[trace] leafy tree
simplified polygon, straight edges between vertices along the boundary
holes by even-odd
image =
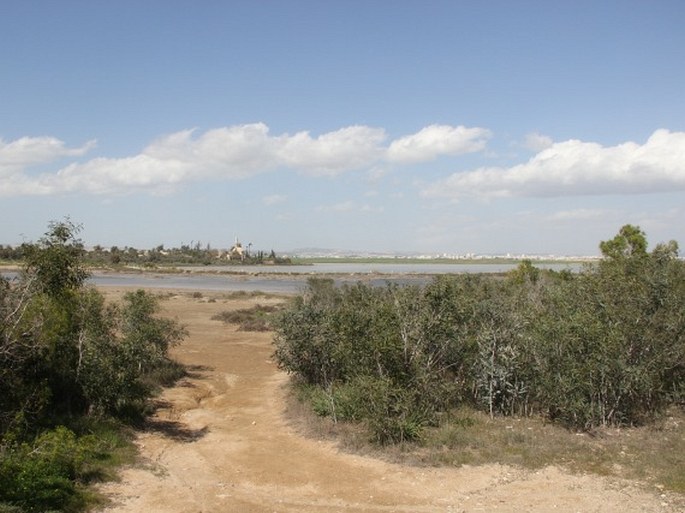
[[[605,258],[613,260],[619,260],[627,258],[639,258],[647,255],[647,241],[645,233],[639,227],[631,225],[624,225],[613,239],[600,242],[600,250]]]
[[[51,222],[48,231],[36,244],[27,244],[25,248],[25,271],[30,279],[35,279],[41,290],[52,297],[59,298],[70,291],[74,291],[82,287],[89,275],[82,262],[84,250],[82,241],[76,237],[81,227],[67,219],[60,222]]]
[[[536,283],[540,277],[540,270],[532,265],[531,260],[526,259],[519,263],[517,268],[509,273],[509,279],[520,285],[528,281],[529,282]]]
[[[105,414],[117,414],[149,396],[152,392],[147,376],[168,363],[168,350],[185,336],[185,330],[174,321],[157,317],[158,303],[154,296],[141,290],[127,293],[124,297],[122,306],[105,305],[103,297],[93,289],[83,295],[81,306],[83,324],[79,339],[79,362],[77,372],[77,380],[81,387],[91,413]]]
[[[643,232],[627,224],[615,238],[599,244],[605,257],[596,268],[587,271],[571,282],[548,288],[545,293],[545,306],[535,327],[540,381],[536,389],[537,400],[550,416],[570,425],[587,428],[599,425],[637,423],[655,415],[682,393],[682,387],[676,384],[682,376],[685,353],[685,267],[677,258],[677,243],[659,244],[651,254],[646,251],[647,242]]]
[[[82,415],[111,415],[130,418],[132,409],[139,414],[151,393],[159,373],[173,367],[168,357],[168,349],[183,338],[185,331],[176,322],[159,317],[157,298],[142,291],[127,293],[121,305],[107,304],[99,291],[85,285],[88,274],[83,263],[83,243],[75,237],[80,228],[67,220],[50,224],[50,229],[37,244],[25,244],[25,267],[18,280],[0,279],[0,434],[0,510],[33,512],[56,510],[76,511],[85,505],[78,484],[87,480],[88,463],[102,457],[94,439],[76,434],[58,423],[78,425]]]

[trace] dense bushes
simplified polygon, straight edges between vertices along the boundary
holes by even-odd
[[[361,420],[368,424],[378,441],[386,442],[418,437],[423,426],[436,423],[439,417],[457,404],[469,403],[495,415],[542,415],[574,428],[587,429],[602,425],[637,424],[662,411],[664,407],[683,400],[685,375],[685,266],[677,257],[677,243],[659,245],[649,254],[643,232],[628,225],[613,239],[602,243],[603,261],[578,273],[542,272],[526,262],[505,277],[458,275],[437,277],[424,288],[391,286],[375,288],[360,284],[336,288],[331,280],[310,280],[308,290],[281,316],[277,328],[275,357],[282,368],[295,375],[306,388],[318,412],[339,419]]]
[[[101,293],[84,285],[88,275],[82,264],[82,244],[74,237],[79,228],[68,222],[52,224],[46,236],[35,245],[25,245],[25,267],[19,279],[11,282],[0,278],[0,444],[0,506],[26,511],[77,510],[82,501],[79,484],[89,479],[88,465],[100,456],[101,444],[86,432],[78,432],[79,418],[134,417],[142,415],[145,401],[153,391],[155,374],[173,365],[168,356],[168,349],[183,337],[184,331],[175,322],[157,317],[157,299],[142,291],[127,293],[120,305],[106,304]]]
[[[4,503],[13,504],[19,511],[74,510],[82,506],[82,499],[77,493],[78,483],[86,481],[89,468],[88,462],[101,456],[101,451],[97,440],[91,436],[76,437],[73,432],[61,426],[53,430],[46,431],[35,439],[31,444],[25,443],[17,445],[10,450],[4,448],[0,462],[0,497]]]
[[[655,414],[674,401],[681,401],[685,368],[685,267],[682,261],[677,260],[677,244],[660,245],[651,253],[647,253],[643,234],[637,233],[637,244],[630,243],[630,237],[636,238],[635,227],[624,227],[615,239],[601,244],[605,257],[596,269],[584,273],[575,280],[546,290],[543,314],[535,327],[536,342],[548,357],[540,360],[541,368],[538,373],[542,383],[537,388],[538,402],[546,407],[550,416],[570,424],[588,427],[597,425],[638,423]],[[623,247],[622,251],[611,251],[611,245]]]
[[[398,287],[374,288],[359,284],[336,289],[331,280],[310,280],[308,290],[280,319],[276,341],[276,357],[281,367],[297,375],[305,384],[319,387],[318,401],[323,411],[341,419],[363,420],[369,423],[379,442],[408,439],[417,436],[423,426],[435,423],[439,414],[459,399],[469,370],[465,364],[474,347],[467,342],[460,344],[467,326],[461,318],[470,314],[468,305],[450,308],[450,293],[471,287],[470,283],[440,280],[423,290],[416,287]]]

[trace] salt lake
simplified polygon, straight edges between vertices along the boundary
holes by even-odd
[[[360,281],[375,286],[381,286],[388,283],[424,285],[429,282],[433,275],[475,273],[504,273],[517,267],[516,263],[485,263],[481,264],[465,263],[347,263],[318,263],[310,265],[265,266],[223,266],[179,267],[177,272],[162,272],[148,271],[141,273],[111,272],[95,271],[88,282],[98,286],[218,291],[258,291],[285,294],[296,294],[304,289],[308,277],[329,276],[339,283],[354,283]],[[579,271],[581,264],[557,262],[534,265],[543,269]],[[17,277],[15,272],[2,272],[3,276],[10,278]]]

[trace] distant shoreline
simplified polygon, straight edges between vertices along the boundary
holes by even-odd
[[[455,258],[392,257],[292,257],[292,265],[304,265],[320,263],[332,263],[350,264],[354,263],[365,264],[420,264],[483,265],[518,264],[524,261],[528,260],[534,264],[578,264],[596,262],[600,257],[582,257],[578,256],[568,257],[513,257],[509,258],[496,256],[490,257]]]
[[[482,266],[486,268],[493,266],[515,266],[526,260],[530,260],[533,266],[580,266],[584,264],[597,262],[599,258],[587,257],[532,260],[525,258],[505,258],[501,257],[464,259],[438,258],[434,259],[381,257],[377,258],[337,257],[297,258],[290,263],[276,265],[270,264],[182,264],[95,266],[85,265],[86,269],[93,274],[176,274],[180,275],[195,274],[237,276],[251,275],[255,276],[266,275],[274,277],[280,275],[284,276],[309,275],[336,277],[342,275],[347,276],[357,274],[364,276],[373,275],[393,275],[398,273],[393,271],[388,272],[372,268],[356,271],[345,270],[329,272],[314,271],[316,265],[365,266],[378,266],[423,267],[424,270],[410,273],[421,275],[443,274],[445,272],[432,272],[430,266],[442,266],[453,267],[455,272],[470,266]],[[19,262],[0,262],[0,272],[12,273],[21,271],[23,265]],[[311,267],[311,271],[298,269],[298,267]]]
[[[309,279],[332,279],[337,285],[363,283],[373,286],[384,286],[390,283],[398,285],[425,285],[438,276],[472,274],[486,274],[490,276],[504,276],[519,265],[515,262],[482,264],[451,263],[447,264],[407,263],[364,263],[357,261],[348,264],[338,261],[332,263],[314,263],[309,266],[258,266],[248,265],[238,269],[233,266],[186,266],[182,268],[173,266],[147,267],[93,267],[87,268],[91,275],[87,283],[100,287],[118,287],[152,289],[173,289],[232,292],[237,291],[259,291],[273,293],[296,294],[303,291]],[[0,265],[0,275],[11,280],[16,279],[21,271],[20,265]],[[551,264],[541,264],[540,268],[552,268],[558,271],[564,270],[579,271],[581,267],[577,264],[555,262]]]

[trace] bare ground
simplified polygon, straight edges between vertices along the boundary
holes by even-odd
[[[289,423],[285,414],[287,376],[278,371],[272,359],[271,334],[238,332],[211,317],[230,308],[246,308],[255,303],[255,299],[208,302],[184,293],[162,302],[166,314],[176,317],[188,327],[189,337],[175,351],[175,358],[192,368],[190,375],[160,397],[160,407],[147,430],[136,437],[142,462],[122,471],[120,481],[104,484],[101,489],[111,500],[106,512],[193,512],[427,512],[678,512],[672,497],[644,490],[639,484],[587,475],[573,475],[553,466],[535,472],[499,465],[453,468],[429,468],[405,466],[340,451],[333,442],[304,437]],[[109,289],[110,296],[121,292]]]

